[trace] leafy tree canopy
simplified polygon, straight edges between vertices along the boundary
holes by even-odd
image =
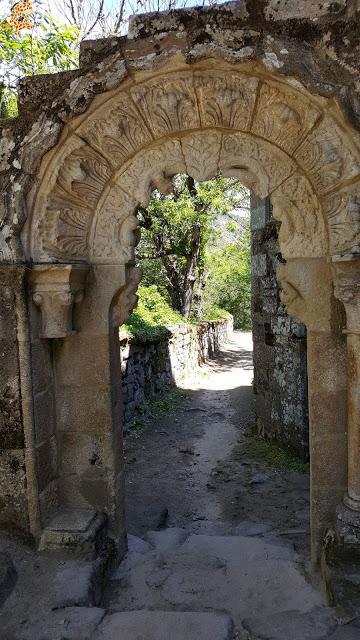
[[[249,312],[241,309],[243,304],[249,306],[250,294],[250,251],[247,210],[249,203],[248,191],[235,179],[227,179],[221,176],[200,184],[188,176],[177,176],[174,180],[174,192],[165,196],[154,190],[148,206],[139,211],[139,215],[142,237],[138,252],[138,258],[144,273],[144,283],[148,285],[156,283],[161,293],[166,296],[173,308],[187,318],[198,318],[212,315],[214,306],[219,306],[238,316],[237,326],[248,325]],[[245,288],[246,292],[241,291],[241,303],[238,299],[239,288]],[[222,271],[227,275],[221,280],[220,276]],[[229,291],[224,296],[227,282]]]

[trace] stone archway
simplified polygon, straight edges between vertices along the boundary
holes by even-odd
[[[106,86],[82,115],[59,113],[66,124],[56,145],[45,155],[27,197],[28,218],[20,236],[26,262],[31,265],[29,298],[33,417],[33,451],[28,463],[32,478],[32,533],[42,536],[42,545],[90,545],[106,514],[110,531],[122,549],[125,543],[123,471],[121,449],[121,390],[116,331],[135,305],[139,271],[133,266],[137,232],[136,209],[146,203],[153,187],[167,194],[174,174],[187,173],[201,181],[217,175],[236,176],[261,197],[271,196],[275,216],[281,221],[280,244],[286,263],[279,272],[288,311],[306,324],[309,334],[309,392],[311,436],[313,554],[316,561],[323,532],[334,523],[336,508],[347,488],[347,501],[356,512],[360,503],[360,456],[355,444],[359,418],[358,383],[353,364],[359,359],[358,338],[359,235],[357,202],[359,197],[360,139],[333,99],[311,94],[297,79],[281,77],[269,62],[246,62],[210,49],[198,59],[188,59],[169,42],[158,64],[134,56],[129,75],[110,57],[103,60],[99,75]],[[346,382],[346,361],[341,306],[334,296],[334,277],[337,297],[344,301],[348,319],[349,376]],[[67,96],[78,91],[78,80],[70,81]],[[349,436],[349,481],[347,475],[346,432]],[[347,419],[346,387],[351,403]]]

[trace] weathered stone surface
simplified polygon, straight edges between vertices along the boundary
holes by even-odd
[[[104,617],[105,612],[102,608],[92,607],[65,607],[44,615],[28,625],[25,621],[19,631],[13,636],[14,640],[55,640],[87,640],[91,640],[96,629]]]
[[[136,553],[143,554],[148,552],[152,550],[152,545],[147,542],[141,538],[129,534],[127,538],[128,542],[128,553]]]
[[[0,553],[0,608],[11,593],[16,583],[17,577],[17,573],[13,563],[11,559],[8,555],[4,553]]]
[[[138,640],[146,637],[146,640],[168,640],[171,636],[171,640],[227,640],[231,640],[233,633],[233,624],[230,617],[225,615],[212,613],[194,612],[139,611],[112,614],[105,618],[95,635],[93,640],[119,640],[124,637],[128,640]]]
[[[305,622],[306,616],[313,616],[314,621],[320,620],[319,628],[332,630],[333,626],[324,627],[321,621],[327,619],[321,608],[321,596],[302,576],[297,565],[297,557],[292,547],[278,542],[257,537],[205,535],[190,535],[180,547],[159,553],[155,550],[145,555],[125,573],[116,574],[109,590],[111,608],[122,611],[144,609],[166,610],[170,607],[179,610],[222,610],[234,619],[235,629],[243,630],[242,620],[246,620],[244,627],[251,631],[262,624],[278,610],[287,614],[287,622],[293,614]],[[279,626],[279,633],[275,636],[276,640],[284,640],[285,636]]]
[[[333,609],[314,609],[313,611],[305,613],[298,613],[297,611],[277,612],[258,622],[252,620],[251,627],[252,632],[260,637],[266,637],[267,640],[277,640],[280,638],[292,638],[292,640],[322,640],[334,637],[331,634],[337,625]],[[244,622],[247,627],[246,617]]]
[[[308,455],[308,425],[307,402],[306,335],[305,327],[288,316],[285,306],[281,302],[279,296],[279,285],[276,275],[276,269],[281,261],[278,240],[278,226],[271,216],[271,209],[269,201],[259,199],[252,193],[251,200],[251,221],[253,262],[252,267],[252,312],[254,352],[254,390],[256,394],[255,415],[257,429],[260,434],[276,440],[297,450],[305,459]]]
[[[186,539],[188,535],[184,529],[180,528],[172,527],[173,528],[168,528],[162,531],[151,531],[147,533],[146,538],[151,544],[154,547],[160,552],[164,552],[171,551],[175,549],[180,546]]]

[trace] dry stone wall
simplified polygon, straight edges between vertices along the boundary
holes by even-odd
[[[279,286],[276,276],[277,266],[282,262],[278,238],[278,224],[272,217],[269,199],[263,200],[252,194],[251,199],[252,266],[252,309],[254,352],[254,388],[257,398],[255,406],[256,428],[261,435],[278,441],[298,451],[303,458],[308,458],[309,444],[307,382],[306,351],[306,329],[304,325],[287,314],[285,305],[281,303],[279,295]]]
[[[124,409],[124,427],[126,431],[134,418],[139,407],[144,400],[153,397],[167,386],[176,384],[193,375],[198,366],[214,355],[231,336],[233,328],[233,318],[211,322],[203,322],[196,326],[184,324],[175,325],[168,329],[167,333],[152,338],[138,336],[130,339],[125,334],[120,334],[120,347]]]

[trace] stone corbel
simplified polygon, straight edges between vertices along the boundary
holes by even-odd
[[[34,265],[29,276],[33,302],[41,311],[41,328],[40,337],[49,339],[62,338],[74,334],[73,323],[73,305],[82,301],[85,278],[88,271],[88,265],[52,264],[48,265]]]
[[[334,322],[338,324],[342,323],[340,306],[334,298],[331,268],[326,259],[322,258],[289,259],[285,264],[278,265],[277,276],[282,288],[280,296],[282,302],[286,305],[289,315],[304,323],[309,331],[329,333]]]
[[[126,322],[134,308],[136,307],[138,300],[136,292],[140,282],[142,273],[139,267],[131,267],[128,271],[125,287],[121,290],[112,310],[112,327],[119,327]]]

